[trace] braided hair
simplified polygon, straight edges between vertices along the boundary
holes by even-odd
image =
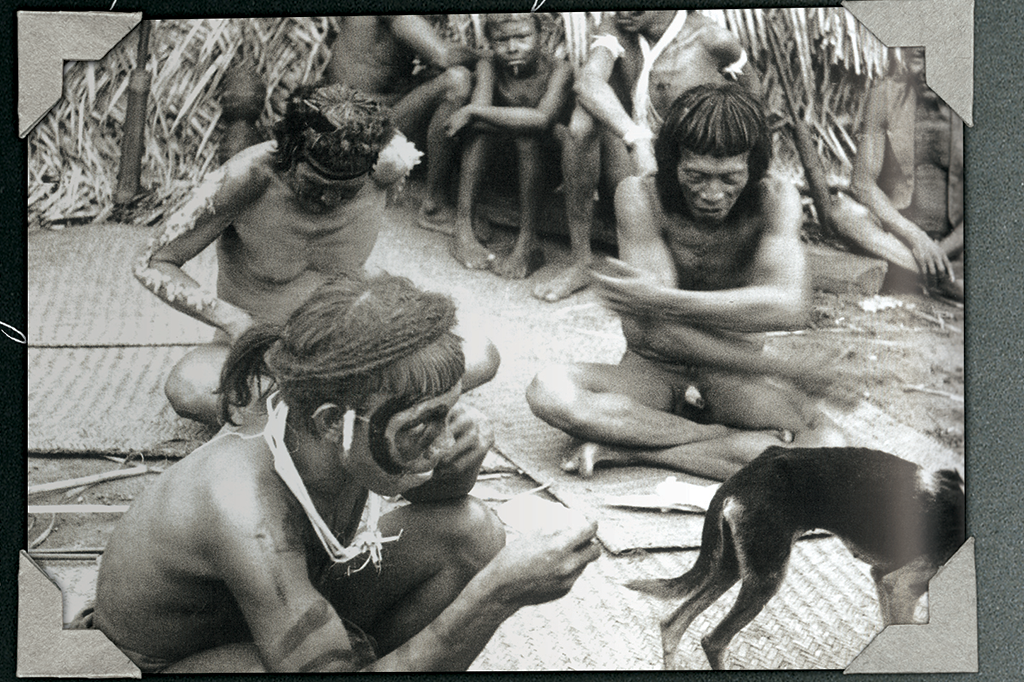
[[[748,181],[738,201],[745,202],[767,173],[772,155],[772,141],[766,120],[764,103],[739,84],[717,84],[709,83],[686,90],[672,104],[654,147],[658,170],[655,179],[656,188],[665,211],[685,214],[685,205],[680,191],[677,170],[684,151],[699,155],[719,158],[737,156],[748,152]]]
[[[388,275],[337,278],[322,285],[295,311],[284,325],[260,323],[250,328],[234,343],[221,375],[221,419],[231,421],[230,406],[246,406],[252,399],[254,381],[269,378],[290,408],[308,419],[316,408],[329,401],[358,411],[370,396],[383,391],[415,401],[444,393],[456,385],[466,370],[461,341],[452,331],[455,321],[455,304],[444,294],[421,291],[407,279]]]
[[[339,179],[347,179],[367,173],[372,169],[380,153],[394,137],[395,127],[389,109],[350,87],[341,85],[330,85],[312,89],[308,87],[300,88],[289,98],[285,115],[273,128],[278,147],[274,154],[274,168],[281,172],[289,171],[300,160],[308,161],[324,174]]]

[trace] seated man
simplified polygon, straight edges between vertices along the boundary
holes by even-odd
[[[758,85],[748,69],[742,70],[747,57],[734,34],[694,11],[620,11],[598,28],[589,53],[575,86],[578,101],[564,139],[563,168],[566,210],[572,249],[572,263],[568,269],[534,287],[533,294],[544,301],[557,301],[586,286],[590,279],[587,273],[591,258],[590,238],[594,214],[594,194],[601,183],[610,194],[626,176],[652,173],[657,170],[651,141],[666,111],[679,94],[693,86],[708,82],[725,82],[727,78],[736,78],[756,92]]]
[[[840,212],[835,222],[837,229],[857,245],[901,268],[919,275],[930,291],[962,301],[964,297],[963,270],[963,122],[925,83],[924,48],[908,49],[905,77],[883,80],[870,91],[852,177],[851,191],[862,206],[857,206],[841,195]]]
[[[418,157],[409,143],[396,134],[386,108],[345,86],[329,86],[293,95],[284,118],[275,127],[276,140],[248,148],[208,175],[187,202],[163,224],[161,234],[145,251],[134,271],[141,284],[178,310],[218,328],[214,343],[190,351],[173,369],[165,388],[170,404],[182,416],[217,425],[218,419],[217,379],[231,345],[256,319],[281,323],[323,282],[332,276],[359,273],[374,247],[382,221],[387,191],[408,173]],[[470,328],[460,331],[466,340],[467,374],[463,385],[467,390],[492,378],[498,367],[497,352],[489,341]],[[218,268],[217,294],[205,291],[180,268],[216,241]]]
[[[673,105],[655,146],[658,175],[629,178],[619,185],[615,200],[621,261],[591,268],[591,276],[607,305],[620,314],[628,349],[618,365],[582,364],[541,370],[528,388],[527,398],[536,416],[586,442],[564,467],[590,476],[595,462],[652,463],[723,481],[770,445],[791,441],[797,445],[837,444],[839,435],[814,408],[798,385],[814,386],[821,375],[799,363],[763,355],[760,332],[800,327],[807,320],[809,289],[799,232],[802,214],[799,194],[791,184],[766,175],[772,151],[762,103],[740,85],[706,85],[686,91]]]
[[[113,531],[99,572],[95,606],[72,625],[99,629],[145,672],[301,672],[465,670],[501,624],[520,607],[564,596],[600,549],[594,540],[597,525],[579,518],[507,546],[501,523],[483,504],[468,496],[493,437],[478,415],[456,404],[464,367],[460,340],[452,331],[456,310],[448,297],[419,290],[403,278],[380,276],[329,281],[314,292],[283,324],[257,323],[234,344],[222,375],[224,410],[249,404],[254,383],[265,376],[274,386],[265,427],[226,425],[217,437],[165,471],[132,505]],[[411,503],[381,516],[380,496],[401,495]]]
[[[472,102],[453,114],[448,130],[450,135],[461,133],[464,149],[453,250],[454,256],[467,267],[477,269],[489,268],[503,277],[518,279],[526,278],[543,263],[543,253],[535,237],[542,169],[542,142],[558,119],[566,119],[572,76],[570,63],[546,53],[541,43],[541,17],[535,13],[518,14],[489,14],[485,16],[484,30],[494,50],[494,56],[478,61]],[[477,187],[482,177],[493,138],[499,136],[511,140],[518,156],[520,231],[513,251],[506,258],[492,263],[497,258],[477,241],[473,228],[473,214]]]
[[[427,186],[419,217],[420,222],[434,225],[451,222],[454,217],[452,207],[446,203],[458,147],[444,132],[452,114],[469,101],[472,87],[471,69],[484,52],[443,40],[424,17],[416,15],[339,16],[339,33],[330,46],[331,56],[325,74],[326,82],[344,84],[363,92],[391,108],[397,128],[410,137],[419,132],[426,119]],[[426,66],[442,70],[441,75],[428,79],[413,76],[416,58]]]

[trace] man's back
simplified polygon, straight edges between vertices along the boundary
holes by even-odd
[[[251,500],[259,499],[266,504],[265,517],[287,499],[276,490],[283,487],[268,476],[267,462],[261,462],[252,442],[236,439],[235,447],[223,450],[223,435],[218,446],[198,450],[166,471],[135,501],[115,530],[105,550],[97,585],[96,626],[119,646],[168,663],[204,649],[239,640],[245,633],[244,617],[220,576],[229,562],[216,553],[224,547],[224,535],[233,525],[235,532],[244,533],[263,519],[252,518],[250,523],[234,523],[224,512],[241,515],[252,508]]]
[[[342,16],[338,18],[339,34],[331,46],[332,55],[325,75],[330,83],[342,83],[368,94],[404,94],[403,88],[412,74],[414,52],[398,40],[388,24],[389,18],[380,16]]]

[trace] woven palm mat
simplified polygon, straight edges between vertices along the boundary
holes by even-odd
[[[212,436],[214,430],[177,416],[169,405],[163,391],[164,381],[171,368],[190,348],[182,346],[153,347],[29,348],[28,451],[35,453],[103,452],[108,453],[161,452],[169,456],[182,456]]]
[[[589,566],[568,595],[552,603],[524,608],[503,624],[470,669],[474,671],[607,670],[651,670],[662,668],[659,618],[676,605],[624,588],[621,583],[641,577],[668,577],[686,571],[696,558],[696,551],[676,551],[613,556],[606,554]],[[853,559],[838,539],[829,537],[805,540],[796,544],[782,589],[756,618],[734,638],[726,653],[726,666],[731,669],[844,669],[881,629],[881,619],[867,565]],[[710,670],[699,641],[726,615],[739,590],[735,586],[695,620],[681,640],[675,659],[675,666],[684,670]],[[917,617],[927,617],[923,603]]]
[[[213,336],[213,328],[174,310],[140,285],[130,273],[135,261],[153,234],[152,230],[123,225],[99,224],[79,226],[61,231],[40,231],[30,234],[28,240],[28,345],[34,347],[193,345],[209,342]],[[216,275],[215,250],[211,247],[183,269],[211,290]]]

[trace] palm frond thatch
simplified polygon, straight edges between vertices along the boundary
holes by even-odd
[[[228,69],[252,68],[267,84],[267,95],[258,125],[265,135],[282,111],[288,94],[297,86],[317,80],[326,66],[333,19],[326,17],[292,17],[284,18],[169,20],[154,21],[147,67],[152,76],[144,146],[142,184],[163,200],[170,200],[195,183],[217,163],[217,149],[223,135],[218,90]],[[788,66],[788,78],[804,103],[803,118],[811,127],[830,176],[840,185],[848,177],[857,123],[867,83],[888,71],[888,51],[844,10],[836,8],[758,9],[707,10],[703,11],[737,35],[765,84],[766,100],[778,125],[789,117],[765,35],[769,24],[783,37],[781,63]],[[102,218],[109,212],[119,161],[128,79],[135,66],[135,43],[130,37],[109,53],[103,61],[68,65],[64,97],[28,138],[29,226],[59,226],[69,221]],[[603,17],[601,12],[565,12],[546,15],[548,47],[578,66],[585,62],[592,33]],[[484,45],[481,15],[438,15],[430,18],[449,39],[475,45]],[[801,174],[799,163],[779,132],[779,163],[799,181]]]

